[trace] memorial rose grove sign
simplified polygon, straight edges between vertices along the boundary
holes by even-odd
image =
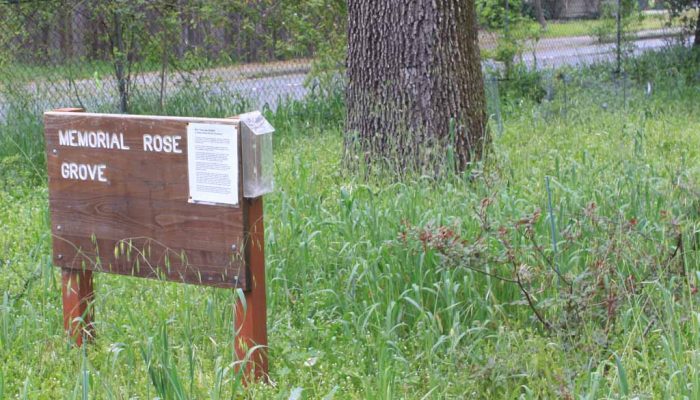
[[[263,229],[261,195],[271,190],[271,128],[258,112],[225,119],[98,114],[85,113],[80,109],[62,109],[45,113],[45,127],[54,264],[63,269],[64,321],[67,329],[80,345],[83,336],[92,334],[92,271],[105,272],[225,288],[240,288],[246,295],[245,309],[238,307],[235,328],[239,335],[236,344],[237,353],[242,357],[250,347],[266,344]],[[263,351],[258,351],[254,369],[257,377],[267,373],[267,360]],[[85,321],[80,327],[76,320]]]

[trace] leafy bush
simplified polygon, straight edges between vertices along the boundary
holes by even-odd
[[[476,0],[476,6],[479,23],[482,26],[491,29],[503,29],[510,25],[514,25],[523,18],[521,13],[522,5],[522,0]],[[508,9],[506,11],[506,4]]]
[[[600,43],[604,43],[611,42],[616,40],[617,28],[616,15],[617,17],[617,2],[603,2],[601,5],[601,14],[600,23],[594,25],[591,29],[591,35],[597,38]],[[637,2],[633,0],[621,0],[621,24],[623,39],[629,42],[630,36],[630,28],[632,24],[641,22],[644,18],[644,16],[639,9]]]
[[[511,73],[503,82],[501,94],[503,99],[528,99],[536,102],[540,102],[546,93],[543,82],[542,72],[538,70],[532,69],[523,64],[516,64]]]
[[[29,187],[34,185],[36,182],[31,166],[27,164],[27,160],[18,155],[6,157],[0,157],[0,192],[5,192],[11,195],[21,193]]]
[[[628,60],[626,66],[626,70],[629,77],[640,83],[645,84],[650,81],[655,81],[655,83],[675,81],[682,82],[688,84],[696,84],[700,82],[700,69],[697,68],[700,63],[700,52],[684,47],[671,47],[659,52],[648,54]]]
[[[699,35],[700,33],[697,29],[700,25],[700,3],[695,0],[666,0],[666,4],[670,12],[671,21],[669,23],[673,22],[673,20],[679,21],[684,30],[684,34],[691,38],[693,34]],[[699,42],[700,38],[695,37],[695,43]]]

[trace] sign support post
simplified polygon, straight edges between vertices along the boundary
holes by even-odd
[[[245,383],[256,380],[268,381],[267,316],[266,310],[264,240],[263,205],[262,197],[248,199],[248,218],[249,230],[246,245],[246,256],[250,271],[250,290],[244,293],[245,304],[237,300],[234,317],[236,337],[235,344],[236,357],[240,361],[247,361],[242,366],[242,372]]]
[[[91,270],[82,271],[66,268],[62,268],[62,294],[64,329],[68,334],[70,339],[79,347],[83,345],[84,339],[89,341],[94,338],[93,314],[93,302],[94,298],[93,281],[93,274]]]
[[[62,278],[62,292],[63,314],[64,329],[68,334],[69,338],[79,347],[83,345],[84,340],[90,341],[94,339],[94,333],[93,318],[94,314],[93,305],[94,296],[93,279],[93,275],[91,270],[78,270],[63,267],[65,268],[61,268]],[[54,111],[67,112],[84,112],[85,110],[81,108],[62,108]],[[56,257],[62,257],[62,255],[53,255]]]

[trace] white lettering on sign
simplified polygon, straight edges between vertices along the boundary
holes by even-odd
[[[81,131],[73,129],[69,129],[65,130],[59,130],[59,145],[63,146],[96,148],[126,150],[130,150],[129,146],[124,143],[124,133],[112,133],[100,131]]]
[[[181,136],[158,135],[143,134],[143,150],[146,152],[160,152],[169,153],[182,154],[182,150],[180,147]]]
[[[64,179],[88,181],[93,181],[108,182],[104,175],[106,165],[102,164],[84,164],[69,162],[63,162],[61,165],[61,175]]]

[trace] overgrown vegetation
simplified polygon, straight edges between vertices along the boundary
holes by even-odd
[[[498,130],[494,112],[493,147],[487,159],[460,176],[436,178],[413,176],[400,183],[350,173],[341,167],[344,112],[340,96],[313,97],[306,102],[289,102],[268,115],[275,126],[275,193],[266,197],[266,230],[271,373],[272,385],[256,385],[244,391],[249,398],[590,398],[700,398],[700,379],[696,351],[700,345],[699,276],[700,106],[700,60],[687,50],[677,49],[628,61],[625,77],[612,74],[610,64],[537,77],[540,98],[517,97],[518,89],[501,86],[498,108],[503,130]],[[212,289],[100,274],[97,278],[97,340],[84,352],[69,346],[63,331],[59,275],[52,266],[41,125],[32,114],[16,114],[0,127],[0,367],[0,398],[237,398],[245,395],[233,371],[232,291]],[[228,95],[205,103],[185,94],[167,102],[170,114],[228,116],[246,107]],[[135,110],[153,112],[135,99]]]

